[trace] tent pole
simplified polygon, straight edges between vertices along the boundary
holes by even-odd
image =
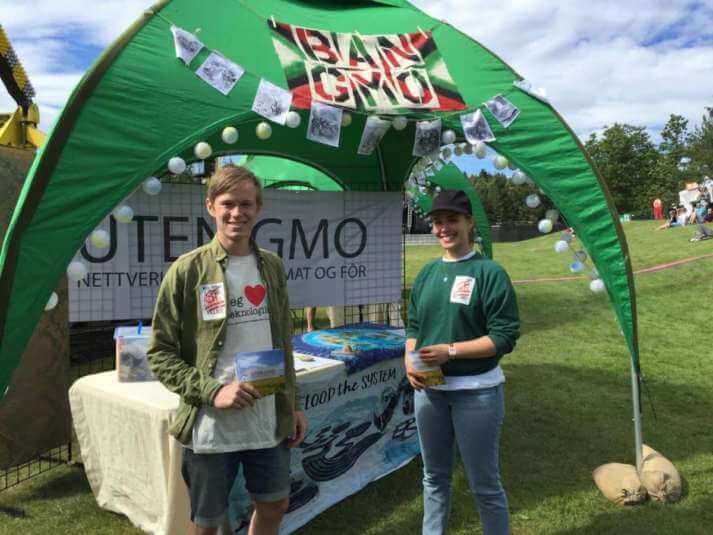
[[[631,359],[631,370],[632,388],[634,432],[635,436],[636,460],[637,473],[642,469],[642,425],[641,418],[640,395],[640,376],[634,365],[633,359]]]

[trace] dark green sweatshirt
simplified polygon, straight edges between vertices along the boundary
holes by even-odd
[[[425,265],[416,278],[411,292],[406,333],[408,338],[416,338],[416,349],[435,344],[447,344],[475,339],[488,334],[496,348],[496,355],[489,358],[452,359],[442,366],[444,374],[451,376],[474,375],[486,372],[496,367],[501,357],[512,351],[519,336],[519,317],[514,289],[507,274],[499,264],[475,252],[473,257],[455,262],[444,262],[441,258]]]

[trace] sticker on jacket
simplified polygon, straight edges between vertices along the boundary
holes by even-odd
[[[473,277],[461,276],[456,276],[451,290],[450,301],[453,303],[457,303],[465,305],[469,304],[475,285],[475,280]]]
[[[225,319],[226,317],[226,305],[224,283],[215,283],[200,286],[200,298],[203,320],[207,321]]]

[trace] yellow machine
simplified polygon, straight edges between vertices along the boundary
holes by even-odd
[[[0,113],[0,146],[7,146],[30,150],[35,150],[44,143],[45,136],[37,127],[39,120],[39,111],[37,105],[32,102],[35,92],[2,26],[0,24],[0,77],[12,98],[17,102],[18,106],[14,112],[8,113]]]

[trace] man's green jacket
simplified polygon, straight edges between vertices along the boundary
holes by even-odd
[[[215,396],[222,385],[212,375],[226,336],[226,319],[204,320],[200,294],[202,286],[219,283],[223,284],[226,308],[230,300],[224,273],[229,256],[215,237],[211,242],[179,257],[166,272],[158,293],[147,354],[150,367],[160,382],[168,389],[180,395],[180,405],[175,419],[168,430],[183,444],[191,443],[193,426],[200,406],[212,406]],[[292,328],[285,271],[281,259],[271,252],[260,249],[251,240],[251,247],[257,259],[257,264],[267,295],[273,346],[284,350],[286,383],[276,394],[277,436],[284,439],[292,434],[294,413],[299,407],[291,340]]]

